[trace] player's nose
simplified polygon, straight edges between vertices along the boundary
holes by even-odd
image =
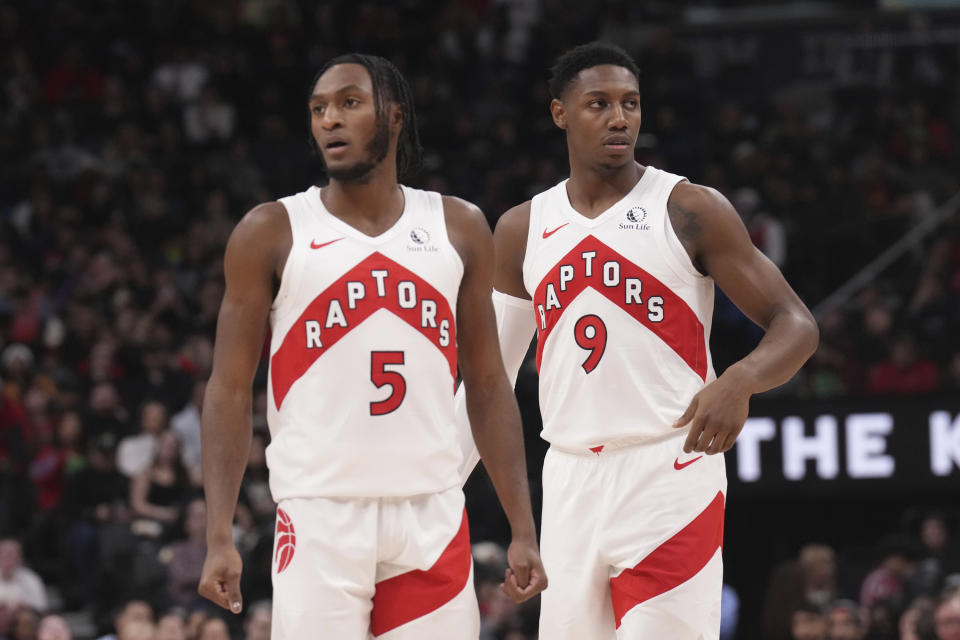
[[[613,107],[609,124],[609,128],[612,130],[624,130],[628,127],[628,123],[625,111],[622,105],[616,103]]]
[[[328,107],[324,111],[321,123],[322,128],[326,130],[332,130],[343,125],[342,112],[334,107]]]

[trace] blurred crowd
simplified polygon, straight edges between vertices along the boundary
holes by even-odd
[[[960,638],[960,548],[951,537],[950,520],[958,515],[934,511],[919,514],[913,510],[907,516],[901,530],[887,534],[871,549],[853,547],[840,552],[823,543],[804,544],[795,558],[785,561],[773,569],[767,586],[761,636],[766,640],[955,640]]]
[[[573,3],[556,0],[471,0],[313,3],[302,0],[143,0],[138,2],[45,0],[0,4],[0,537],[0,639],[95,638],[261,638],[268,625],[274,508],[266,481],[265,368],[256,377],[254,438],[234,534],[245,559],[244,594],[249,606],[242,620],[221,618],[194,594],[204,550],[204,505],[200,488],[200,408],[211,361],[225,241],[238,218],[255,204],[302,190],[322,177],[307,140],[306,97],[315,70],[334,54],[356,49],[388,56],[404,71],[413,89],[426,159],[411,184],[464,197],[481,205],[492,225],[504,210],[561,180],[567,170],[563,139],[548,117],[547,67],[560,51],[648,17],[633,3]],[[960,118],[954,83],[960,60],[955,45],[874,51],[887,62],[867,65],[853,52],[844,71],[811,83],[784,77],[771,86],[757,53],[707,65],[683,33],[649,28],[626,45],[641,63],[645,121],[637,158],[721,190],[738,208],[753,238],[811,306],[826,297],[857,269],[934,212],[960,187],[957,138]],[[875,394],[943,393],[960,391],[960,233],[954,217],[858,294],[820,318],[824,343],[806,368],[781,393],[814,398]],[[501,547],[479,544],[477,576],[486,640],[533,638],[537,607],[513,607],[496,589],[504,560]],[[741,355],[760,337],[757,329],[720,294],[712,346],[719,370]],[[956,598],[937,608],[935,596],[901,576],[903,617],[958,616]],[[831,596],[792,614],[793,627],[806,614],[832,625],[837,611],[858,611]],[[886,594],[860,603],[872,622]],[[930,28],[922,19],[905,29]]]

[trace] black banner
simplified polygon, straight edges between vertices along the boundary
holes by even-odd
[[[756,405],[735,446],[727,455],[728,478],[731,488],[744,497],[752,493],[800,493],[877,491],[954,493],[960,498],[960,397],[940,400],[894,400],[884,399],[838,402],[817,402]]]

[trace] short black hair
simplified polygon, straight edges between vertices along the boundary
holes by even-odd
[[[555,62],[550,71],[549,88],[553,98],[560,99],[564,91],[574,78],[583,70],[602,65],[616,65],[627,69],[636,77],[639,85],[640,72],[636,63],[628,53],[618,46],[607,42],[597,41],[580,45],[563,53]]]
[[[322,75],[332,67],[341,64],[359,64],[366,68],[371,78],[377,115],[378,119],[386,118],[386,105],[391,104],[399,105],[403,115],[403,125],[398,139],[397,158],[397,167],[398,179],[402,180],[409,175],[420,165],[422,158],[422,148],[419,138],[412,92],[405,78],[393,63],[383,57],[359,53],[348,53],[336,57],[328,61],[316,74],[310,87],[311,93]]]

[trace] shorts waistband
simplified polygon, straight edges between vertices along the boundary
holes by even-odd
[[[686,430],[677,430],[658,437],[641,436],[635,437],[618,438],[592,446],[584,447],[571,447],[550,443],[550,449],[567,454],[582,456],[594,456],[599,457],[603,455],[647,445],[657,445],[667,441],[686,436]]]

